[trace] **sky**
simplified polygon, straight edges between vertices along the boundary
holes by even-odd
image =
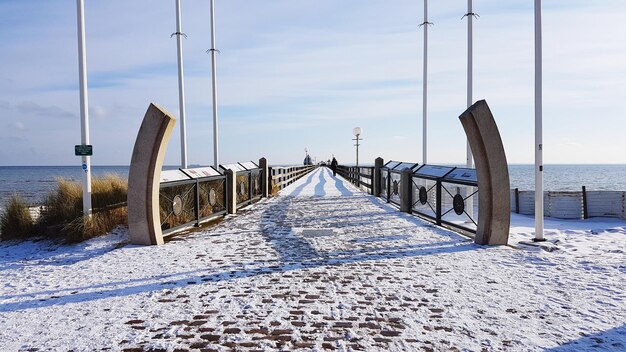
[[[377,158],[422,162],[422,113],[423,1],[341,0],[216,0],[217,63],[220,163],[267,158],[270,164],[300,164],[306,147],[318,162],[335,155],[340,163],[354,163],[353,127],[363,128],[359,162],[372,163]],[[626,2],[622,0],[543,0],[544,107],[543,113],[544,163],[626,163],[626,119],[626,28],[623,24]],[[81,165],[73,150],[80,139],[76,1],[0,0],[0,165]],[[146,109],[152,101],[179,116],[176,45],[174,0],[85,1],[90,132],[94,165],[129,165],[135,139]],[[499,127],[509,163],[534,163],[534,33],[533,0],[474,0],[474,11],[481,16],[474,21],[474,100],[487,100]],[[466,139],[458,117],[466,108],[467,21],[461,18],[467,11],[466,0],[439,0],[429,2],[429,27],[428,118],[428,161],[432,163],[464,163]],[[183,31],[188,36],[183,42],[189,163],[213,164],[211,84],[209,0],[182,0]],[[180,126],[176,123],[164,164],[180,164]]]

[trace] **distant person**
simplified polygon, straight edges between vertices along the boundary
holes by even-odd
[[[334,155],[331,164],[331,168],[333,172],[333,176],[336,176],[337,169],[338,163]]]

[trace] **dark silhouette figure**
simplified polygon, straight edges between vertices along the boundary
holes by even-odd
[[[334,156],[331,162],[331,168],[333,172],[333,176],[336,176],[337,169],[338,163],[335,157]]]

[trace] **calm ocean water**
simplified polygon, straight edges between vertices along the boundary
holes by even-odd
[[[9,196],[15,193],[22,195],[29,203],[36,204],[40,202],[47,192],[53,189],[57,178],[61,177],[80,181],[83,173],[79,166],[0,166],[0,208],[4,205]],[[584,184],[588,190],[615,190],[626,191],[626,165],[546,165],[544,175],[545,189],[553,191],[568,191],[580,190]],[[534,172],[533,165],[510,165],[511,188],[518,188],[522,190],[534,190]],[[93,166],[92,171],[93,176],[102,176],[108,174],[115,174],[128,178],[128,166]]]

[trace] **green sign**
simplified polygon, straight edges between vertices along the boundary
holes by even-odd
[[[75,145],[75,155],[78,156],[92,156],[93,154],[93,146],[91,145]]]

